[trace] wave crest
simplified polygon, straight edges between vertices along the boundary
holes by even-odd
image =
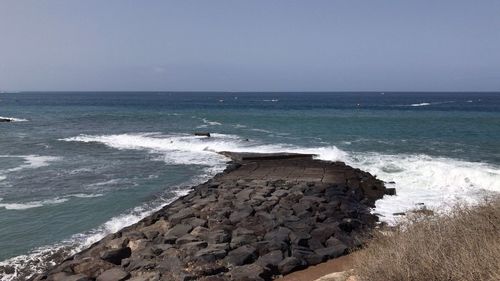
[[[6,117],[0,116],[0,119],[10,120],[10,122],[25,122],[29,120],[26,119],[11,117]]]

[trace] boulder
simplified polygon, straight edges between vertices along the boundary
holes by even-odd
[[[210,133],[208,132],[195,132],[194,135],[197,136],[211,137]]]
[[[190,208],[184,208],[186,209],[182,209],[169,217],[169,220],[171,224],[175,224],[174,225],[179,223],[184,219],[195,216],[194,215],[194,211]]]
[[[227,264],[235,266],[243,265],[252,262],[256,257],[256,255],[257,249],[249,245],[244,245],[229,252],[225,259],[224,259]]]
[[[245,281],[263,281],[268,280],[266,277],[268,270],[256,264],[252,264],[248,265],[240,266],[235,267],[232,271],[229,272],[229,276],[230,275],[232,280]]]
[[[283,260],[283,253],[279,250],[274,250],[264,255],[259,257],[255,264],[257,264],[263,267],[273,268],[277,268],[279,263]]]
[[[209,262],[215,261],[215,260],[224,258],[227,254],[227,251],[229,247],[227,243],[222,243],[224,244],[210,244],[205,248],[198,251],[194,256],[196,259],[200,259]]]
[[[96,281],[122,281],[128,278],[130,275],[129,273],[118,267],[114,267],[116,268],[112,268],[105,271],[97,277]]]
[[[107,251],[104,251],[101,255],[101,259],[117,265],[120,265],[122,260],[131,256],[131,248],[127,247],[123,247],[125,248],[116,249],[112,249]]]
[[[297,258],[295,257],[287,257],[278,264],[278,269],[281,274],[285,275],[304,266],[304,263]]]

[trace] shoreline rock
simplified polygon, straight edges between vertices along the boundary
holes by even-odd
[[[387,192],[383,182],[368,173],[348,166],[343,163],[314,160],[312,155],[279,153],[272,154],[235,153],[223,152],[232,159],[226,170],[208,181],[193,188],[190,193],[135,224],[110,235],[43,274],[35,276],[31,280],[131,280],[136,281],[179,280],[272,280],[279,276],[346,254],[349,249],[359,247],[363,242],[363,234],[375,225],[377,217],[370,213],[370,207]]]

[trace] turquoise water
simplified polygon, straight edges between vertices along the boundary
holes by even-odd
[[[0,258],[6,264],[20,266],[20,260],[43,258],[49,252],[64,246],[76,251],[104,236],[136,221],[186,192],[189,186],[204,181],[223,169],[227,159],[215,153],[222,150],[263,152],[286,151],[316,153],[320,159],[344,161],[353,166],[369,171],[385,181],[394,181],[399,195],[378,201],[375,211],[387,222],[393,221],[392,213],[414,208],[416,203],[423,203],[432,208],[442,209],[457,200],[475,202],[485,195],[500,191],[500,93],[215,93],[119,93],[112,93],[0,93],[0,116],[14,118],[16,122],[0,123]],[[210,139],[191,135],[196,131],[207,131],[213,133]]]

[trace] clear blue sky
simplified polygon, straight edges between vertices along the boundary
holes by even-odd
[[[259,91],[363,91],[367,90],[384,91],[398,90],[415,91],[500,91],[500,1],[420,0],[412,1],[356,0],[336,1],[255,0],[251,1],[184,0],[174,1],[92,1],[1,0],[0,5],[0,90],[196,90]]]

